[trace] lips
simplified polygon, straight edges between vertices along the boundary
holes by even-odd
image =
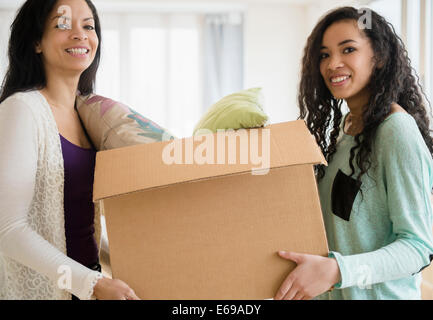
[[[329,78],[329,80],[332,86],[337,86],[345,84],[351,77],[351,75],[347,75],[339,74],[340,75],[336,75]]]

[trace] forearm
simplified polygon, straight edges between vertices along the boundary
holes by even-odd
[[[430,263],[429,254],[428,250],[422,248],[415,240],[403,239],[398,239],[392,243],[375,251],[353,255],[343,256],[336,252],[331,252],[329,257],[335,257],[338,263],[341,274],[341,282],[335,287],[342,288],[355,286],[364,287],[378,283],[409,277],[414,274],[419,272],[419,270]]]
[[[21,225],[9,226],[0,230],[0,250],[2,254],[46,276],[57,285],[60,289],[64,289],[82,299],[90,299],[93,292],[93,287],[96,281],[101,275],[97,272],[93,271],[76,262],[68,257],[31,229],[28,225],[20,224]]]

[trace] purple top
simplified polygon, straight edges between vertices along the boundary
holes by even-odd
[[[98,262],[98,250],[96,242],[94,238],[94,206],[92,199],[94,172],[96,152],[93,148],[85,149],[73,144],[60,135],[64,165],[64,203],[65,225],[67,255],[76,261],[86,266],[89,266]]]

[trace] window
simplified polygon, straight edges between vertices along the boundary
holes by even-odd
[[[201,75],[201,30],[202,26],[201,15],[193,14],[145,13],[141,14],[100,14],[103,29],[102,58],[97,80],[97,93],[123,102],[142,114],[170,130],[175,135],[179,137],[190,136],[194,127],[202,113],[201,98],[202,87],[200,79]]]

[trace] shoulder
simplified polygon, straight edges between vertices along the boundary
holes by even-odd
[[[27,114],[32,117],[34,117],[35,113],[41,112],[45,109],[41,107],[43,103],[40,93],[36,90],[29,91],[23,92],[18,92],[10,96],[6,99],[0,104],[0,116],[15,114],[19,113],[20,115]]]
[[[36,103],[42,103],[41,96],[41,95],[38,90],[28,90],[30,91],[17,92],[10,96],[1,103],[0,105],[17,103],[26,104],[30,106]]]
[[[409,161],[417,161],[414,159],[423,159],[429,162],[432,162],[431,154],[427,146],[415,120],[410,114],[401,112],[395,112],[389,116],[379,125],[375,141],[375,148],[378,154],[382,155],[382,158],[394,161],[398,161],[399,159]]]
[[[377,138],[379,143],[384,140],[388,142],[396,141],[404,141],[410,139],[414,137],[423,139],[416,122],[414,118],[408,113],[404,112],[396,112],[389,115],[379,126],[377,132]]]
[[[0,125],[4,125],[9,123],[10,126],[13,123],[22,125],[26,125],[31,127],[38,126],[39,120],[37,119],[41,119],[40,115],[44,112],[45,109],[41,100],[40,93],[34,90],[33,91],[21,92],[16,93],[10,96],[6,99],[0,104]]]

